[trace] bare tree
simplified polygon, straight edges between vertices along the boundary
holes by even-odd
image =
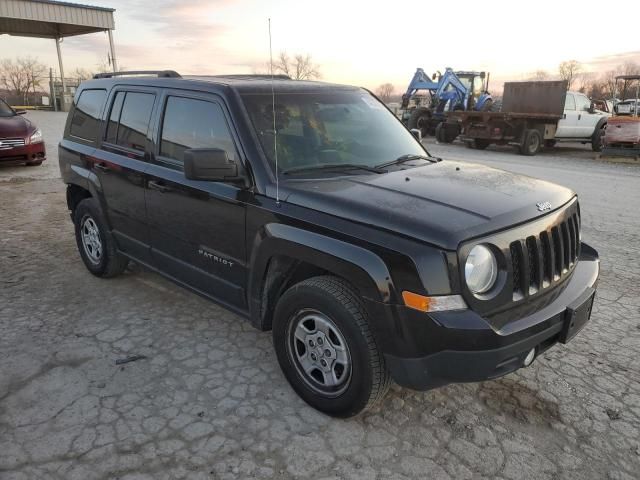
[[[617,94],[616,89],[616,79],[617,74],[615,70],[610,70],[606,72],[601,76],[602,89],[605,97],[611,99],[615,98]]]
[[[537,81],[541,81],[548,80],[550,76],[548,72],[544,70],[540,69],[541,70],[537,70],[531,74],[530,79],[530,80]]]
[[[320,66],[314,63],[310,54],[295,54],[292,58],[284,51],[279,54],[277,59],[274,63],[274,73],[281,73],[287,75],[293,79],[298,80],[311,80],[321,78]]]
[[[561,79],[567,81],[567,89],[571,90],[573,83],[577,78],[582,70],[582,65],[578,61],[574,60],[568,60],[560,63],[558,71]]]
[[[379,86],[376,91],[377,96],[385,103],[387,103],[390,101],[395,89],[394,85],[390,83],[384,83]]]
[[[640,75],[640,65],[632,61],[624,63],[621,67],[618,67],[618,70],[621,71],[620,75]],[[619,98],[626,99],[635,97],[635,89],[630,89],[631,84],[632,82],[625,80],[619,84],[621,94]]]
[[[87,69],[83,68],[77,68],[72,72],[72,77],[76,79],[80,82],[93,78],[93,73]]]
[[[37,88],[40,88],[46,73],[46,66],[36,59],[29,57],[20,57],[15,60],[9,59],[3,59],[0,63],[0,85],[11,92],[16,97],[21,99],[27,105],[29,101],[29,94],[31,93],[35,96]]]

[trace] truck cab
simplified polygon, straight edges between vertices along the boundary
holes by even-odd
[[[558,122],[555,136],[555,140],[562,141],[580,141],[584,143],[591,142],[594,151],[598,151],[601,147],[602,136],[606,125],[607,119],[610,115],[607,113],[596,109],[589,98],[583,93],[570,91],[566,93],[563,116]]]

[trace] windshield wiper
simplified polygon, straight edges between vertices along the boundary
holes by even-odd
[[[441,158],[418,154],[404,154],[395,159],[395,160],[378,165],[374,167],[379,169],[395,165],[398,165],[409,161],[422,159],[435,163],[441,161]]]
[[[353,170],[358,169],[374,173],[387,173],[378,167],[372,167],[360,164],[341,163],[339,164],[328,164],[308,166],[296,167],[285,170],[281,173],[285,175],[299,173],[304,173],[313,171],[336,170]]]

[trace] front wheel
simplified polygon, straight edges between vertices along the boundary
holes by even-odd
[[[389,387],[390,379],[382,354],[379,350],[369,326],[367,313],[358,295],[347,282],[333,276],[319,276],[302,281],[285,292],[277,303],[273,325],[273,341],[279,363],[288,381],[301,398],[313,407],[327,414],[338,417],[352,417],[370,408],[383,398]]]
[[[591,144],[592,148],[592,151],[596,152],[600,152],[602,151],[603,143],[605,132],[604,128],[600,128],[595,131],[593,135]]]
[[[413,110],[409,118],[408,123],[408,129],[418,129],[421,131],[422,137],[426,137],[428,135],[430,128],[432,114],[427,108],[422,107],[418,107]]]

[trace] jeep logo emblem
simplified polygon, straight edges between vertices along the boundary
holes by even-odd
[[[537,209],[541,212],[552,209],[551,208],[551,203],[547,201],[543,202],[540,202],[536,203],[536,205]]]

